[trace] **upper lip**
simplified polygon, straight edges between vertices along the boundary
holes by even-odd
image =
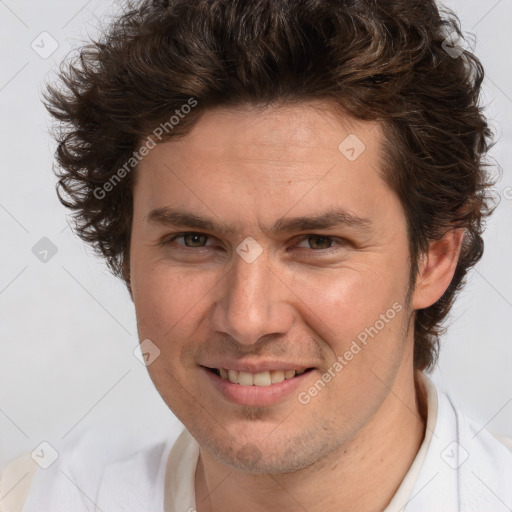
[[[260,361],[256,362],[228,360],[223,360],[201,365],[208,368],[241,371],[251,373],[258,373],[266,371],[281,370],[285,371],[288,370],[299,370],[297,371],[305,370],[313,367],[310,365],[305,365],[301,363],[293,363],[281,361]]]

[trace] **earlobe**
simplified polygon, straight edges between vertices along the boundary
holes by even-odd
[[[427,308],[439,300],[449,286],[455,272],[462,244],[465,231],[462,227],[451,230],[447,233],[439,240],[431,242],[428,252],[420,259],[418,272],[412,304],[414,310]]]

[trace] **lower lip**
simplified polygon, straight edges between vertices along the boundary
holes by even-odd
[[[204,367],[203,370],[217,390],[229,401],[238,405],[251,406],[268,406],[274,404],[293,393],[310,374],[311,370],[290,379],[286,379],[279,383],[272,384],[269,386],[243,386],[239,384],[234,384],[229,381],[222,378]]]

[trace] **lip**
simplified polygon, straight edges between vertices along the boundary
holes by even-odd
[[[256,363],[248,361],[237,361],[223,360],[207,364],[203,364],[202,366],[207,368],[226,369],[248,372],[249,373],[257,373],[265,371],[282,370],[282,371],[293,370],[299,371],[311,368],[311,366],[305,366],[301,364],[297,364],[274,361],[265,361]]]
[[[302,374],[275,384],[268,386],[243,386],[238,384],[234,384],[229,381],[222,378],[206,368],[202,366],[201,370],[225,399],[232,403],[245,406],[269,406],[278,402],[291,395],[301,384],[312,373],[313,369]]]

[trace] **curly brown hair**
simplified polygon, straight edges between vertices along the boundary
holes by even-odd
[[[301,102],[317,99],[330,100],[355,119],[380,121],[386,133],[384,179],[398,195],[407,217],[412,281],[414,285],[420,257],[431,243],[456,226],[466,231],[454,278],[443,296],[432,306],[415,312],[414,368],[431,370],[437,360],[442,324],[459,290],[464,286],[467,271],[482,257],[484,220],[492,211],[490,188],[493,184],[485,156],[491,146],[491,133],[479,100],[484,71],[478,58],[466,48],[460,55],[447,52],[447,41],[455,38],[464,41],[457,16],[447,9],[439,10],[433,0],[185,0],[127,2],[121,15],[106,27],[99,39],[83,46],[71,61],[62,63],[58,81],[49,87],[45,95],[47,108],[57,121],[57,192],[62,203],[73,211],[74,231],[106,259],[109,269],[130,287],[129,254],[134,175],[125,164],[135,158],[143,140],[160,125],[168,128],[162,140],[188,133],[205,110],[215,106],[266,105],[279,102]],[[175,125],[168,120],[193,98],[197,105]]]

